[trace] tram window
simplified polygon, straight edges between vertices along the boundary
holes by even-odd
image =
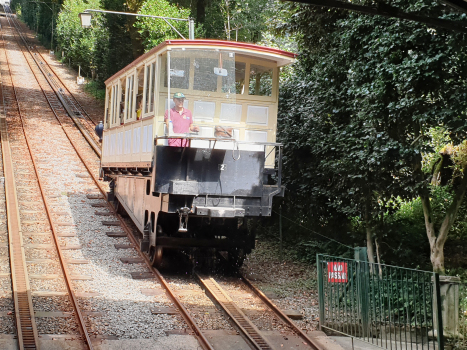
[[[258,65],[251,64],[250,67],[249,96],[250,95],[271,96],[272,88],[272,73],[273,69],[271,68]]]
[[[202,58],[197,58],[194,62],[194,80],[193,89],[201,91],[210,91],[214,92],[217,91],[217,84],[218,76],[213,73],[213,68],[218,66],[218,59]]]
[[[232,74],[236,71],[236,64],[234,60],[222,57],[222,68],[226,70],[227,75],[223,76],[222,77],[222,92],[225,93],[231,94],[235,94],[237,89],[236,86],[236,75]],[[225,53],[221,56],[226,56],[227,54]],[[229,72],[232,72],[230,75]]]
[[[112,109],[111,113],[112,119],[112,124],[114,124],[117,122],[118,108],[119,103],[118,98],[118,85],[114,85],[112,88]]]
[[[112,103],[111,105],[112,100],[111,98],[112,96],[111,91],[112,93],[112,89],[111,88],[107,88],[106,93],[107,105],[106,103],[105,121],[104,119],[105,127],[105,128],[109,128],[110,126],[111,121],[110,119],[111,113],[111,109]]]
[[[145,113],[149,113],[153,112],[153,110],[154,104],[153,106],[154,100],[153,96],[154,94],[154,85],[155,81],[154,77],[155,73],[155,63],[153,63],[145,67],[146,80],[145,99]]]
[[[119,123],[122,124],[123,124],[124,119],[125,105],[126,87],[126,83],[124,78],[120,80],[121,88],[120,104],[119,109]]]
[[[134,80],[134,76],[132,75],[128,77],[127,78],[127,87],[126,92],[127,90],[125,105],[125,112],[126,110],[125,120],[128,120],[132,118],[133,104],[133,98]]]
[[[145,97],[146,105],[145,103],[144,113],[148,113],[148,109],[149,103],[148,105],[149,95],[150,77],[151,76],[150,72],[151,66],[146,66],[145,69],[146,82],[145,91]]]
[[[174,57],[175,53],[172,53],[170,60],[170,85],[171,89],[189,89],[190,67],[190,57]],[[167,59],[165,54],[162,58],[163,65],[164,87],[168,87],[167,70]]]
[[[149,112],[153,112],[154,108],[154,101],[155,75],[156,71],[155,67],[155,63],[154,61],[151,65],[151,75],[150,84],[149,107]]]
[[[242,62],[235,62],[235,82],[236,94],[244,94],[245,85],[245,81],[246,63]]]
[[[142,109],[142,102],[144,86],[144,71],[141,67],[138,71],[137,78],[137,92],[135,109],[136,117],[137,120],[141,119]]]

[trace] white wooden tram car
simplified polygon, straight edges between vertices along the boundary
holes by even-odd
[[[281,146],[276,140],[279,68],[294,62],[295,54],[271,48],[245,43],[214,40],[169,40],[157,46],[114,75],[106,81],[106,104],[103,137],[101,169],[106,179],[112,181],[110,197],[126,210],[142,234],[141,245],[157,266],[165,249],[228,251],[233,263],[241,263],[244,255],[254,247],[254,238],[247,228],[246,218],[271,215],[272,198],[283,193],[281,182]],[[194,124],[200,128],[198,133],[176,134],[167,129],[164,120],[164,112],[173,106],[172,97],[176,92],[185,95],[184,107],[192,112]],[[176,138],[188,139],[188,147],[168,147],[168,140]]]

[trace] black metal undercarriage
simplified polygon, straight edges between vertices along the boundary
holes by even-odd
[[[148,251],[150,255],[157,256],[157,249],[213,248],[218,251],[236,252],[235,261],[242,260],[239,256],[249,253],[254,247],[255,235],[247,219],[271,215],[273,196],[282,196],[284,190],[281,184],[281,147],[277,158],[278,169],[264,168],[265,152],[237,150],[210,149],[182,147],[155,146],[153,166],[151,168],[101,167],[106,179],[115,179],[121,176],[144,177],[151,180],[151,188],[150,195],[157,197],[162,196],[163,206],[153,219],[148,212],[144,220],[147,224],[143,233],[142,249]]]

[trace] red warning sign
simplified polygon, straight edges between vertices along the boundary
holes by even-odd
[[[348,266],[346,262],[329,262],[327,263],[328,269],[328,282],[333,283],[343,283],[348,282]]]

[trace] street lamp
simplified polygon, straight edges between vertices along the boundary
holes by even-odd
[[[187,21],[189,26],[189,39],[194,39],[194,23],[193,19],[189,18],[188,19],[168,17],[149,15],[131,13],[123,12],[111,11],[101,10],[87,9],[78,15],[81,21],[82,28],[87,28],[91,27],[91,19],[92,15],[88,12],[108,13],[122,15],[126,15],[140,17],[145,17],[163,19],[178,35],[184,39],[187,39],[171,24],[170,24],[168,20],[183,21]]]
[[[81,21],[81,25],[83,28],[87,28],[91,27],[91,20],[92,16],[91,13],[87,12],[82,12],[84,13],[79,13],[79,15],[78,15]]]

